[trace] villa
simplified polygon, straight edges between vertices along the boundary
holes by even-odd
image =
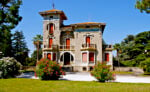
[[[64,12],[60,10],[52,9],[53,10],[44,11],[39,13],[43,18],[43,57],[55,61],[63,67],[65,67],[71,69],[71,71],[88,71],[92,70],[93,66],[98,62],[102,62],[106,61],[108,63],[106,64],[112,65],[112,45],[103,45],[103,41],[102,37],[106,24],[104,23],[91,22],[79,23],[72,24],[68,25],[64,25],[62,21],[67,20],[67,17]]]

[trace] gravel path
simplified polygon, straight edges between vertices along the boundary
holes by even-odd
[[[65,76],[62,76],[64,77],[59,79],[63,80],[78,81],[96,81],[96,79],[95,78],[91,76],[89,72],[67,72]],[[139,77],[131,75],[116,75],[116,80],[113,82],[120,82],[135,83],[150,83],[150,77]],[[24,73],[19,76],[16,77],[20,78],[26,78],[37,79],[39,78],[35,77],[33,72],[28,72],[30,73]]]

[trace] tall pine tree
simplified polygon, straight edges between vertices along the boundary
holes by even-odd
[[[15,59],[16,59],[22,64],[24,64],[25,61],[28,56],[28,53],[29,49],[27,47],[24,36],[22,31],[17,31],[13,34],[12,39],[12,43],[13,51]]]
[[[11,39],[11,29],[15,28],[18,24],[20,20],[21,22],[22,17],[20,16],[19,15],[19,10],[20,6],[22,3],[22,1],[20,0],[0,0],[0,52],[2,52],[4,56],[10,56],[14,55],[10,52],[12,52]]]

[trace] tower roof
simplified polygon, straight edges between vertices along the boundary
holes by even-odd
[[[38,13],[42,16],[44,16],[52,14],[60,14],[60,16],[61,16],[63,20],[67,20],[67,18],[65,14],[62,10],[52,9],[53,10],[42,11],[44,12],[40,12]]]

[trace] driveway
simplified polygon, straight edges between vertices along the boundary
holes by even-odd
[[[96,81],[96,79],[92,76],[91,76],[89,72],[67,72],[65,76],[62,76],[64,77],[59,79],[63,80],[78,81]],[[116,75],[116,80],[113,82],[120,82],[135,83],[150,83],[150,77],[141,77],[130,75]],[[26,78],[37,79],[39,78],[35,77],[33,72],[28,72],[30,73],[23,73],[19,76],[16,77],[18,78]]]

